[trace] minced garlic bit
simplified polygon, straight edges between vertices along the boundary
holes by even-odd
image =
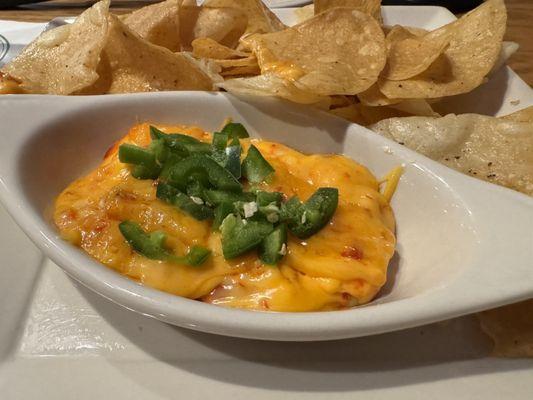
[[[244,217],[247,218],[249,218],[253,216],[258,210],[258,208],[257,203],[252,201],[253,202],[248,202],[243,204]]]
[[[283,256],[286,255],[287,251],[287,247],[285,243],[283,243],[281,248],[279,252],[279,254]]]
[[[279,214],[280,210],[278,206],[277,207],[276,202],[272,202],[265,206],[260,208],[261,212],[263,212],[266,216],[267,220],[272,223],[275,223],[279,221]]]
[[[278,222],[279,220],[279,215],[277,213],[273,212],[271,213],[266,214],[266,218],[269,222],[274,223]]]
[[[201,198],[194,196],[190,196],[191,200],[195,203],[199,205],[205,204],[204,203],[204,202]]]

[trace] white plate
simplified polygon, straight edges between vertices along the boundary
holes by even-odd
[[[501,360],[487,357],[490,342],[481,334],[474,318],[467,317],[411,330],[359,339],[322,343],[270,343],[218,337],[186,331],[128,312],[76,285],[48,260],[41,265],[39,253],[4,213],[0,212],[1,267],[0,294],[0,391],[2,399],[75,399],[113,398],[146,400],[178,398],[209,399],[215,394],[217,399],[382,399],[386,396],[398,399],[430,398],[435,399],[530,399],[533,391],[533,362],[529,360]],[[384,7],[387,21],[431,28],[447,23],[454,17],[444,9],[427,7]],[[516,110],[533,103],[530,88],[513,73],[505,70],[501,103],[489,108],[494,115]],[[0,33],[10,36],[12,23],[1,21]],[[30,33],[19,44],[25,44],[35,34]],[[520,105],[510,105],[512,100],[521,100]]]

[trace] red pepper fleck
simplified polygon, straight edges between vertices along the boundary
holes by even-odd
[[[137,199],[138,197],[136,194],[125,190],[120,190],[116,192],[117,197],[118,197],[123,200],[128,200],[133,201]]]
[[[69,209],[66,214],[66,218],[70,220],[74,220],[76,219],[78,215],[77,211],[73,209]]]
[[[347,292],[342,292],[341,295],[340,302],[340,306],[342,307],[346,307],[349,305],[352,298],[352,296]]]
[[[100,232],[104,230],[104,229],[108,227],[109,223],[106,221],[98,221],[94,228],[94,229],[96,232]]]
[[[270,309],[268,302],[266,299],[262,299],[261,301],[261,305],[263,308],[268,310],[269,309]]]
[[[357,260],[359,260],[363,258],[363,252],[357,248],[356,247],[349,246],[344,248],[346,249],[340,254],[344,257],[351,258]]]
[[[119,146],[119,141],[117,141],[111,145],[107,150],[104,156],[104,159],[106,159],[115,153],[116,153]]]

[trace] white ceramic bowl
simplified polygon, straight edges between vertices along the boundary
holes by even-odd
[[[276,340],[325,340],[367,335],[415,326],[533,297],[533,200],[527,196],[464,176],[356,125],[307,108],[272,99],[249,99],[245,102],[224,93],[178,92],[86,97],[28,96],[0,96],[0,116],[3,144],[0,150],[0,194],[2,201],[16,221],[43,252],[75,279],[101,295],[127,308],[179,326],[207,332],[241,337]],[[228,116],[244,123],[253,135],[281,142],[302,151],[312,153],[343,153],[369,167],[378,177],[399,164],[405,164],[406,169],[393,201],[398,227],[397,253],[390,265],[389,281],[377,299],[366,306],[344,311],[301,313],[266,313],[223,308],[175,296],[146,287],[124,277],[95,261],[78,249],[60,239],[47,215],[56,196],[73,180],[97,165],[108,147],[138,122],[195,124],[213,131]]]

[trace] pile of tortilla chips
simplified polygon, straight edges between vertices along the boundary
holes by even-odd
[[[24,49],[21,54],[0,71],[10,79],[19,83],[19,89],[26,93],[44,93],[65,95],[76,94],[97,94],[168,90],[212,90],[214,83],[221,80],[214,65],[194,59],[189,53],[173,51],[181,47],[180,35],[179,12],[183,0],[170,0],[144,8],[122,18],[109,14],[109,0],[103,0],[84,12],[72,23],[45,32]]]
[[[201,7],[193,0],[167,0],[118,17],[109,12],[109,0],[102,0],[80,15],[75,22],[43,33],[25,48],[19,56],[0,70],[0,93],[29,93],[71,95],[180,90],[224,90],[239,95],[273,96],[319,108],[356,123],[369,126],[375,131],[466,174],[533,195],[533,107],[506,117],[499,118],[470,114],[441,116],[434,110],[441,99],[471,91],[489,79],[491,72],[503,65],[518,45],[503,41],[507,15],[503,0],[489,0],[456,21],[432,31],[405,26],[384,26],[381,14],[381,0],[315,0],[313,5],[301,8],[297,14],[301,22],[291,27],[285,26],[261,0],[205,0]],[[533,357],[533,301],[480,314],[484,329],[495,339],[497,355]]]
[[[97,94],[171,90],[225,90],[235,94],[275,96],[299,103],[310,104],[357,123],[368,125],[388,117],[399,116],[438,116],[432,105],[440,99],[470,91],[484,82],[492,69],[502,63],[501,54],[507,54],[512,47],[501,47],[506,24],[506,11],[503,0],[489,0],[458,20],[431,32],[406,26],[383,26],[380,0],[317,0],[301,14],[305,20],[292,27],[286,27],[261,0],[207,0],[200,6],[193,0],[166,0],[118,17],[109,13],[109,0],[103,0],[79,16],[73,24],[47,31],[34,41],[16,58],[1,70],[0,92],[48,93],[53,94]]]
[[[81,14],[73,23],[44,32],[24,49],[14,60],[0,70],[0,93],[29,93],[67,95],[125,93],[148,91],[191,90],[219,90],[215,85],[227,78],[257,75],[261,73],[256,56],[249,51],[243,51],[242,39],[249,36],[282,30],[287,27],[259,0],[206,0],[201,7],[191,0],[168,0],[141,8],[127,15],[115,16],[109,12],[109,0],[103,0]]]
[[[506,10],[503,0],[489,0],[456,21],[430,32],[421,29],[397,25],[392,27],[383,25],[379,0],[314,0],[314,9],[308,6],[303,8],[299,15],[301,22],[295,26],[274,32],[250,35],[241,38],[240,48],[255,54],[261,75],[228,80],[216,85],[236,94],[276,96],[300,103],[313,104],[343,118],[364,125],[369,125],[383,119],[395,116],[439,116],[432,108],[442,98],[469,92],[485,82],[493,68],[501,65],[501,55],[512,46],[504,46],[502,41],[506,26]],[[335,101],[338,96],[344,96],[344,102]]]

